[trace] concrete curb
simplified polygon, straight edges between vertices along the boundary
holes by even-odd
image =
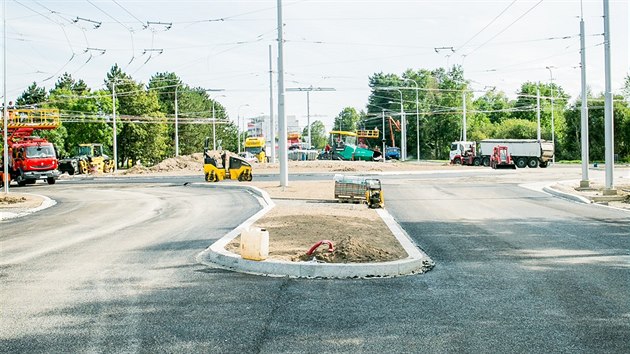
[[[557,190],[553,188],[552,188],[550,184],[549,186],[545,186],[542,190],[547,193],[558,197],[585,204],[591,204],[592,202],[590,199],[583,197],[579,195],[568,193]]]
[[[26,209],[22,211],[18,212],[14,212],[2,211],[0,213],[0,221],[22,217],[48,208],[53,206],[57,204],[56,201],[46,196],[35,194],[27,193],[23,193],[25,194],[39,197],[43,199],[41,205],[35,208]]]
[[[269,259],[262,261],[254,261],[242,259],[239,255],[226,251],[225,246],[240,234],[243,229],[250,226],[272,209],[275,205],[267,193],[253,186],[240,186],[230,185],[232,187],[249,189],[252,193],[259,196],[263,209],[254,215],[196,256],[197,261],[203,264],[245,273],[275,277],[312,278],[359,278],[390,277],[423,273],[431,269],[434,263],[426,254],[419,249],[408,235],[386,210],[380,208],[377,212],[409,255],[406,259],[394,261],[377,263],[364,263],[340,264],[313,262],[293,262]]]

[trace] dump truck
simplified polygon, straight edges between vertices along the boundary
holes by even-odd
[[[104,153],[102,144],[92,143],[87,143],[85,144],[79,144],[75,149],[75,156],[59,160],[59,171],[62,173],[68,173],[68,175],[94,173],[107,173],[113,171],[114,167],[114,160]]]
[[[546,168],[554,156],[554,147],[552,142],[542,140],[540,141],[533,139],[487,139],[482,140],[478,143],[469,141],[456,141],[451,144],[450,157],[451,163],[456,164],[480,166],[478,165],[490,166],[490,160],[495,146],[506,146],[513,161],[518,168],[528,167],[533,168],[539,167]]]
[[[56,149],[52,143],[43,138],[33,135],[35,130],[48,130],[57,129],[60,124],[59,109],[9,109],[7,125],[8,145],[8,171],[10,180],[14,180],[20,186],[36,183],[40,179],[45,181],[49,184],[54,184],[60,175]]]

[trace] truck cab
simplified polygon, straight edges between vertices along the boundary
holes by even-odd
[[[21,186],[34,183],[39,179],[43,179],[49,184],[54,184],[59,176],[57,156],[53,144],[41,138],[31,136],[22,138],[19,142],[12,142],[10,149],[10,159],[9,170],[12,178]]]
[[[481,164],[481,160],[478,158],[476,148],[476,143],[469,141],[456,141],[451,144],[449,155],[450,163],[458,165],[471,165],[478,166]]]

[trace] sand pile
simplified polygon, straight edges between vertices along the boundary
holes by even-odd
[[[400,259],[400,255],[374,246],[367,239],[349,236],[342,236],[336,244],[333,252],[329,252],[327,244],[322,245],[309,256],[305,253],[298,256],[293,260],[306,261],[315,260],[329,263],[351,263],[374,262],[381,262],[392,261]]]

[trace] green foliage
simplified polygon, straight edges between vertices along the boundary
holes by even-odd
[[[536,139],[537,135],[537,123],[524,119],[519,119],[511,118],[505,120],[501,123],[496,126],[494,131],[493,138],[502,139]]]
[[[17,98],[16,103],[17,107],[20,108],[26,106],[36,105],[46,101],[47,96],[45,88],[38,86],[35,81]]]
[[[353,132],[357,130],[357,124],[360,120],[360,116],[356,109],[352,107],[346,107],[337,116],[334,121],[334,125],[333,129],[336,130],[350,131]]]
[[[321,121],[317,120],[311,123],[311,144],[313,148],[319,149],[323,149],[327,142],[327,137],[324,124]],[[308,127],[305,127],[301,135],[306,139],[308,135]]]

